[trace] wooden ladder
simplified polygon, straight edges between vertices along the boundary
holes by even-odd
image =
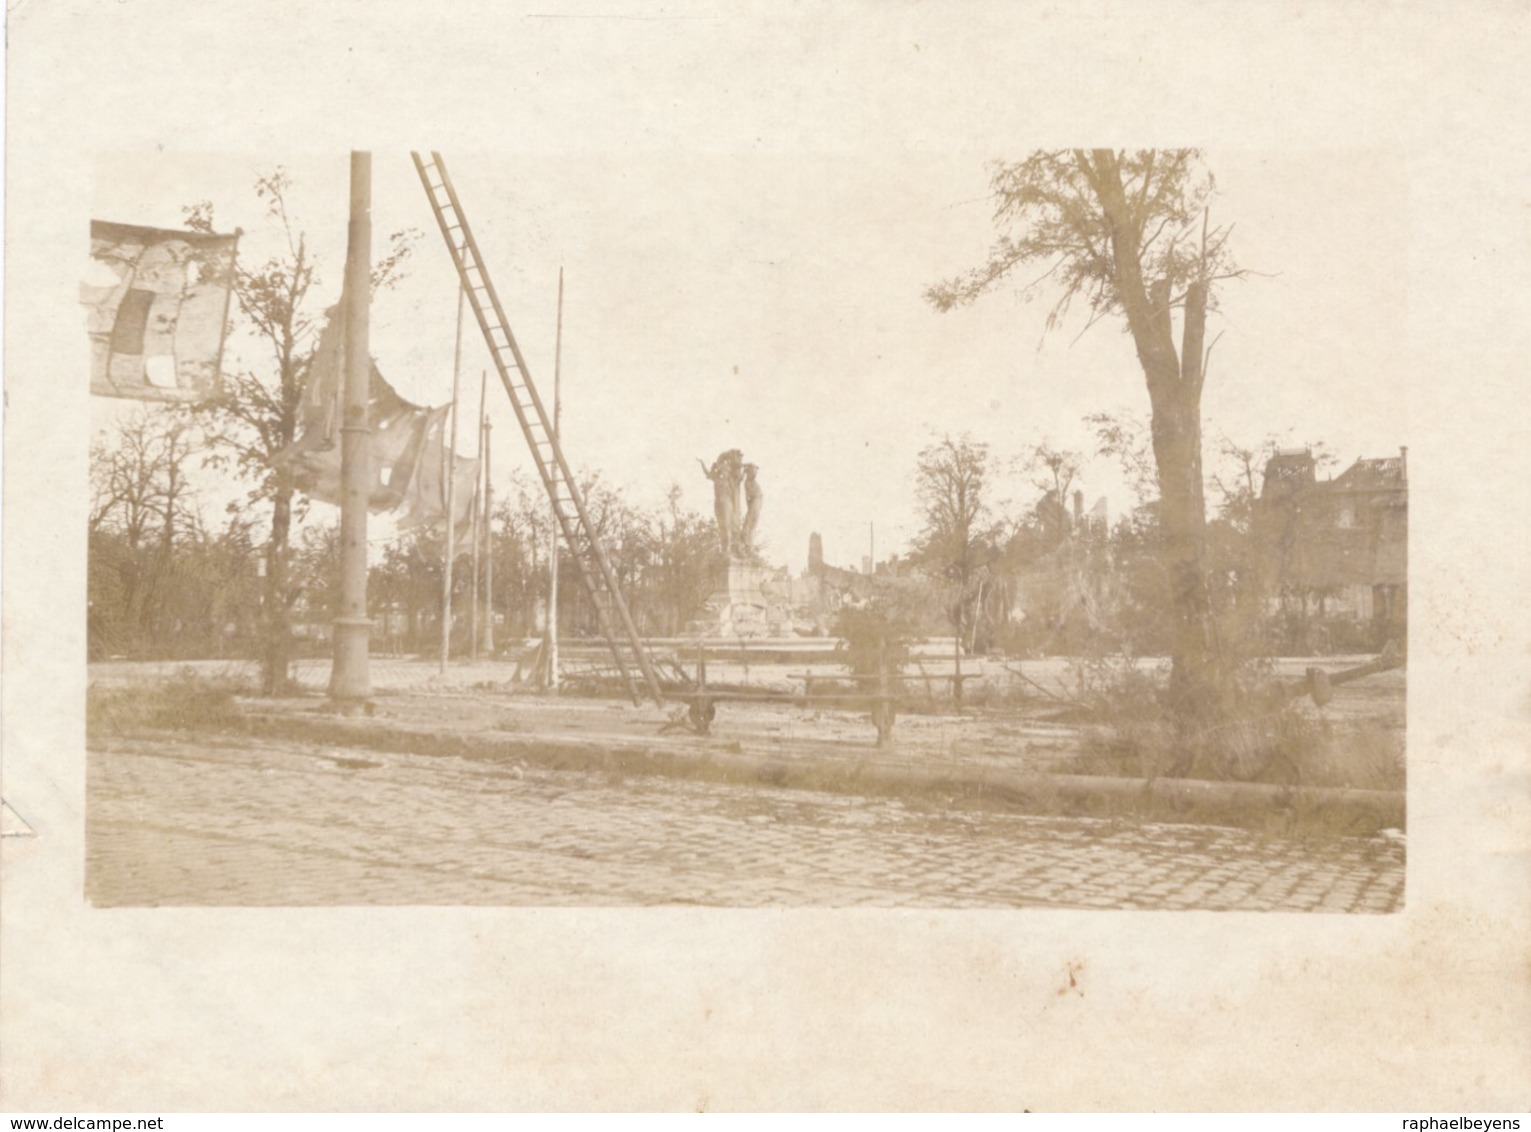
[[[611,651],[627,692],[637,705],[643,694],[634,674],[636,669],[653,701],[663,703],[663,694],[650,658],[619,589],[615,573],[591,521],[588,510],[509,325],[440,154],[433,150],[427,160],[414,151],[413,160],[469,301],[547,493],[582,586],[597,614],[598,626]]]

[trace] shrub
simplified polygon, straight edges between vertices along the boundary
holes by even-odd
[[[1084,749],[1071,768],[1077,772],[1148,778],[1175,777],[1288,785],[1398,790],[1405,784],[1402,735],[1372,724],[1338,727],[1315,712],[1305,698],[1297,696],[1275,679],[1270,662],[1252,661],[1236,669],[1230,676],[1222,715],[1199,725],[1176,720],[1165,704],[1166,681],[1163,667],[1120,658],[1077,661],[1073,667],[1079,717],[1086,725]]]
[[[176,680],[164,683],[109,687],[92,686],[87,691],[86,718],[87,735],[122,734],[140,730],[222,730],[241,725],[244,718],[235,699],[240,687],[237,683],[199,678],[188,671]]]
[[[884,665],[892,675],[900,674],[909,660],[911,646],[919,638],[917,617],[902,603],[894,600],[874,598],[862,606],[841,608],[832,629],[840,639],[837,650],[852,675],[876,676]]]

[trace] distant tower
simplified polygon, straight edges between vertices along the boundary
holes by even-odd
[[[821,534],[815,532],[810,535],[808,558],[808,571],[815,574],[822,572],[824,564]]]

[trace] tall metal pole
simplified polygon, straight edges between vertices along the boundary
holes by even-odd
[[[494,655],[493,551],[492,526],[492,483],[490,462],[492,426],[486,414],[483,423],[483,439],[482,443],[484,483],[483,492],[485,520],[484,524],[485,544],[485,601],[486,613],[483,643],[484,650],[492,660]]]
[[[559,553],[560,533],[555,510],[552,514],[550,561],[550,587],[548,625],[548,665],[550,689],[556,692],[559,688],[558,615]],[[560,266],[555,343],[554,398],[552,437],[555,446],[560,442],[561,396],[561,341],[564,289],[564,272]]]
[[[440,665],[440,674],[445,674],[449,657],[452,622],[452,588],[454,553],[455,515],[455,470],[462,331],[466,295],[460,286],[454,354],[453,390],[450,412],[450,435],[445,461],[445,523],[443,585],[443,608]]]
[[[370,695],[369,654],[370,621],[367,608],[367,508],[370,486],[368,406],[371,362],[369,345],[371,153],[353,150],[350,155],[350,208],[345,276],[345,358],[342,424],[340,610],[334,624],[334,648],[330,693],[337,702],[364,700]]]

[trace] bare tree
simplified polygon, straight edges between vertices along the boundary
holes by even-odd
[[[1081,472],[1082,459],[1074,452],[1055,448],[1046,440],[1032,448],[1025,460],[1025,466],[1034,487],[1044,493],[1036,508],[1036,515],[1042,526],[1042,534],[1048,543],[1055,545],[1067,537],[1072,525],[1069,510],[1070,491]]]
[[[177,531],[195,523],[196,513],[183,466],[196,444],[196,431],[191,417],[181,408],[139,406],[118,424],[112,437],[97,437],[91,448],[89,531],[109,529],[121,534],[135,551],[157,532],[162,544],[173,544]]]
[[[1039,151],[1021,161],[994,165],[991,182],[996,201],[995,222],[1003,231],[985,266],[928,290],[927,297],[939,311],[972,301],[1021,268],[1040,265],[1045,269],[1025,287],[1028,296],[1046,287],[1062,291],[1047,320],[1049,330],[1060,323],[1077,297],[1090,308],[1086,329],[1107,316],[1123,318],[1131,335],[1148,394],[1170,606],[1174,612],[1171,691],[1176,714],[1183,719],[1219,713],[1226,684],[1211,609],[1206,573],[1206,522],[1201,449],[1201,397],[1211,350],[1205,336],[1215,282],[1241,275],[1226,251],[1230,227],[1211,228],[1207,204],[1214,185],[1196,150],[1095,150]],[[1177,349],[1174,320],[1178,310],[1182,328]]]
[[[175,595],[180,551],[201,539],[201,519],[184,466],[199,443],[198,431],[190,414],[181,407],[137,407],[117,424],[113,435],[96,439],[91,448],[89,531],[91,562],[93,624],[112,627],[120,643],[151,650],[160,647],[170,601]]]

